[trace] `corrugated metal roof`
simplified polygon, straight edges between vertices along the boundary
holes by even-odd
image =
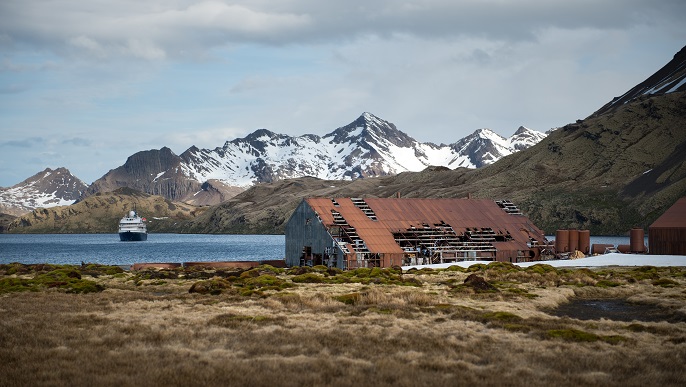
[[[320,217],[325,226],[330,227],[335,224],[332,210],[340,213],[347,223],[354,228],[371,253],[403,253],[393,236],[394,232],[404,231],[412,227],[421,228],[425,225],[432,227],[444,223],[452,227],[458,235],[470,229],[490,228],[497,232],[509,232],[514,240],[510,242],[500,242],[499,249],[526,249],[530,236],[540,241],[544,239],[543,232],[531,223],[526,216],[508,214],[493,201],[486,199],[470,199],[440,198],[432,199],[410,198],[365,198],[365,203],[373,212],[378,220],[372,220],[348,198],[335,198],[336,206],[331,198],[310,198],[305,200]]]
[[[686,197],[682,197],[651,225],[650,228],[677,228],[686,227]]]

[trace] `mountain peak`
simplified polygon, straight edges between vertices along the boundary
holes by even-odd
[[[37,173],[20,183],[17,184],[12,188],[26,185],[31,183],[42,182],[49,182],[58,181],[58,182],[75,180],[82,183],[81,180],[72,175],[68,169],[64,167],[59,167],[54,170],[48,167],[42,171]]]
[[[524,126],[520,126],[515,132],[514,135],[518,135],[531,132],[533,130]]]
[[[499,141],[504,141],[507,139],[489,128],[482,128],[474,131],[471,136],[484,139],[487,139]]]
[[[338,128],[333,132],[324,136],[324,138],[331,138],[330,142],[339,144],[348,142],[362,144],[378,144],[381,140],[399,146],[407,146],[416,140],[400,130],[392,123],[382,119],[368,112],[363,112],[356,120],[345,126]]]
[[[32,211],[33,209],[41,207],[45,208],[71,204],[76,201],[87,188],[85,183],[71,174],[69,170],[63,167],[54,169],[48,168],[9,188],[4,189],[0,189],[0,206],[3,212],[17,215]]]
[[[374,120],[379,118],[369,112],[363,112],[363,113],[360,117],[365,119],[369,121]]]
[[[263,129],[258,129],[248,135],[244,138],[244,140],[249,141],[255,141],[260,139],[264,137],[272,138],[276,136],[277,135],[273,132],[267,129],[261,128]]]
[[[345,126],[342,128],[362,128],[367,129],[382,126],[390,126],[395,128],[395,125],[378,117],[371,113],[367,112],[363,112],[356,120]]]
[[[508,140],[511,149],[518,151],[526,149],[536,144],[548,135],[523,126],[520,126],[517,130]]]

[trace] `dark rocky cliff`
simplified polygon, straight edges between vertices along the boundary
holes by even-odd
[[[81,198],[87,197],[97,192],[110,192],[122,187],[127,187],[151,194],[163,196],[172,200],[182,200],[202,190],[202,184],[185,176],[182,172],[180,166],[183,158],[173,153],[167,146],[157,150],[150,150],[138,152],[128,158],[125,164],[110,171],[92,184]]]

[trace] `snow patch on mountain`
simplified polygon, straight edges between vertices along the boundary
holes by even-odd
[[[32,211],[37,208],[48,208],[58,206],[73,204],[81,195],[86,190],[87,186],[84,182],[73,176],[66,168],[58,168],[54,170],[48,168],[43,171],[9,188],[0,188],[0,212],[17,215]]]

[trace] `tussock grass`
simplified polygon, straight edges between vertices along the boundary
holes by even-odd
[[[100,293],[70,294],[66,289],[41,287],[35,290],[0,293],[0,371],[4,385],[248,385],[254,386],[291,385],[479,385],[683,385],[684,373],[678,359],[686,357],[686,322],[621,322],[604,319],[587,321],[551,316],[544,311],[574,297],[615,297],[659,305],[676,312],[686,308],[685,278],[680,270],[658,270],[658,277],[631,281],[636,272],[621,267],[604,272],[563,270],[546,267],[525,270],[502,264],[466,270],[416,270],[414,274],[370,269],[344,273],[320,267],[287,270],[260,268],[243,271],[176,270],[171,273],[108,273],[105,267],[93,277],[77,267],[0,267],[0,280],[26,280],[61,269],[71,270],[105,288]],[[472,273],[484,278],[498,292],[454,291]],[[416,282],[419,286],[367,281],[374,278]],[[309,274],[324,278],[325,282],[293,281],[296,277]],[[614,287],[594,286],[602,279],[621,283]],[[652,284],[663,277],[676,283],[667,287]],[[210,291],[189,292],[204,287]]]

